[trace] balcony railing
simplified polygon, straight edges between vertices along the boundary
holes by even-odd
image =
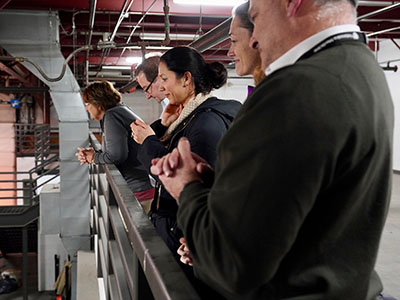
[[[130,190],[122,176],[114,165],[90,165],[90,189],[93,212],[93,239],[92,243],[98,259],[98,276],[104,279],[106,299],[137,300],[153,299],[194,300],[200,298],[186,277],[178,263],[159,235]],[[90,143],[96,150],[100,150],[100,145],[95,136],[90,134]]]

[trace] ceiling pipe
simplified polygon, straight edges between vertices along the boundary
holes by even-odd
[[[200,17],[200,14],[196,14],[194,13],[189,14],[173,13],[174,14],[169,14],[171,18],[172,17],[186,17],[191,18],[196,17]],[[120,14],[120,12],[107,10],[100,10],[102,11],[97,11],[98,16],[99,15],[103,14],[112,15]],[[88,14],[90,10],[81,10],[77,11],[67,10],[63,10],[66,12],[84,14]],[[224,15],[206,15],[205,17],[212,19],[215,18],[225,18],[228,16]],[[142,16],[144,14],[141,12],[134,11],[130,12],[127,12],[124,14],[129,15],[138,15]],[[164,12],[149,12],[148,15],[155,16],[164,16]],[[387,5],[392,4],[392,2],[388,2],[390,4],[382,4],[379,6],[383,6]]]
[[[34,66],[38,72],[42,75],[44,79],[50,82],[55,82],[59,81],[64,77],[68,63],[73,56],[80,51],[91,50],[96,49],[94,48],[96,47],[88,45],[90,46],[84,46],[77,49],[70,54],[64,62],[59,76],[52,78],[53,77],[48,77],[40,67],[40,66],[30,59],[25,57],[16,57],[4,56],[0,56],[0,61],[11,61],[20,62],[18,63],[26,62]]]
[[[4,93],[8,94],[13,93],[41,93],[49,91],[49,89],[47,86],[41,87],[29,87],[24,86],[20,87],[0,87],[0,93]]]
[[[232,17],[231,17],[221,23],[213,29],[209,31],[205,34],[203,35],[199,38],[188,45],[189,46],[196,49],[201,53],[207,50],[224,41],[228,38],[229,34],[229,29],[232,21]]]
[[[400,30],[400,26],[396,27],[390,28],[383,30],[367,34],[367,37],[369,37],[385,33],[397,30]]]
[[[358,6],[386,6],[391,5],[394,3],[391,1],[369,1],[371,0],[364,1],[362,0],[358,2]]]
[[[87,44],[88,46],[89,44],[90,47],[92,38],[95,16],[96,12],[97,0],[90,0],[90,5],[89,24],[89,32]],[[85,68],[86,80],[86,85],[90,84],[89,83],[89,78],[88,74],[89,68],[89,54],[90,50],[89,48],[86,52]]]
[[[123,6],[121,10],[120,15],[113,32],[110,38],[110,41],[113,41],[120,25],[125,17],[125,16],[129,10],[132,5],[134,0],[130,0],[130,3],[127,5],[128,0],[125,0]]]
[[[171,40],[170,37],[170,30],[169,13],[169,9],[168,0],[164,0],[164,8],[163,6],[164,14],[164,22],[165,36],[164,40],[160,41],[140,41],[132,43],[129,43],[117,44],[113,42],[100,43],[97,45],[98,49],[105,48],[121,48],[125,49],[126,48],[139,46],[139,47],[143,48],[155,46],[167,46],[169,45]],[[122,55],[123,54],[121,54],[120,59]],[[96,76],[98,75],[97,73]]]
[[[142,22],[147,15],[149,11],[153,6],[156,2],[158,0],[154,0],[143,15],[136,25],[134,27],[130,33],[128,38],[126,44],[129,44],[132,37],[136,30]],[[121,58],[124,53],[126,49],[127,48],[123,48],[123,50],[122,50],[119,58]]]
[[[6,0],[4,3],[0,4],[0,10],[6,7],[8,4],[9,2],[10,4],[11,0]]]
[[[365,14],[361,16],[357,17],[357,21],[360,21],[364,19],[373,17],[380,14],[390,11],[399,7],[400,7],[400,2],[394,4],[372,12]]]
[[[134,0],[130,0],[130,3],[127,5],[128,0],[125,0],[123,5],[117,22],[113,32],[111,36],[108,41],[108,42],[113,43],[115,37],[119,27],[121,24],[125,16],[129,10]],[[96,75],[96,77],[101,70],[103,64],[104,58],[105,58],[109,55],[110,51],[109,49],[105,49],[107,50],[103,50],[102,53],[99,66]]]
[[[90,45],[91,43],[93,31],[95,16],[96,12],[97,0],[90,0],[90,7],[89,24],[89,33],[87,45]]]
[[[169,9],[168,0],[164,0],[164,5],[163,9],[164,11],[164,16],[165,34],[165,39],[160,44],[160,46],[166,46],[170,44],[170,28],[169,13]]]
[[[392,37],[391,40],[400,51],[400,46]]]
[[[32,64],[38,71],[42,75],[44,79],[50,82],[54,82],[58,81],[62,79],[65,73],[67,64],[72,57],[77,53],[81,51],[88,51],[96,49],[98,50],[109,51],[115,48],[121,48],[133,46],[138,46],[142,47],[151,46],[164,46],[170,43],[169,11],[168,0],[164,0],[164,9],[165,17],[164,15],[165,29],[165,38],[162,42],[156,41],[141,41],[136,43],[124,44],[115,44],[110,38],[110,41],[100,43],[99,41],[98,46],[86,45],[75,50],[68,56],[63,65],[60,75],[54,78],[48,77],[39,66],[28,58],[20,57],[16,57],[0,56],[0,60],[13,61],[20,62],[26,62]],[[104,58],[103,54],[100,62],[99,69],[94,77],[96,77],[101,69]],[[95,7],[97,1],[95,0],[91,3],[93,3]],[[88,78],[88,72],[86,72],[86,78]],[[131,0],[131,5],[134,0]],[[87,68],[88,66],[88,58],[87,61]],[[93,22],[94,20],[94,13],[93,15]],[[128,9],[131,7],[129,5]]]

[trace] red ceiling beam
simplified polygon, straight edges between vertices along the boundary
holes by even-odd
[[[23,77],[21,76],[13,70],[2,63],[0,61],[0,70],[4,71],[5,72],[10,75],[16,79],[17,79],[23,83],[27,86],[32,86],[31,82]]]

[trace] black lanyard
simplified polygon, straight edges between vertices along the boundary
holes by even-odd
[[[352,31],[350,32],[345,32],[334,35],[327,38],[319,43],[300,57],[299,60],[308,58],[313,55],[321,51],[335,46],[345,41],[360,41],[366,44],[367,44],[367,38],[365,34],[361,32],[358,32]]]

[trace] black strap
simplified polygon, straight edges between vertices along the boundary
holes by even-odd
[[[366,44],[369,43],[365,34],[361,32],[351,31],[353,32],[345,32],[334,35],[329,37],[322,41],[311,49],[301,56],[299,60],[308,58],[316,53],[321,51],[335,46],[345,41],[360,41]]]
[[[154,198],[153,199],[151,203],[151,211],[155,212],[157,211],[159,207],[159,203],[161,194],[161,189],[162,185],[156,181],[155,188]]]

